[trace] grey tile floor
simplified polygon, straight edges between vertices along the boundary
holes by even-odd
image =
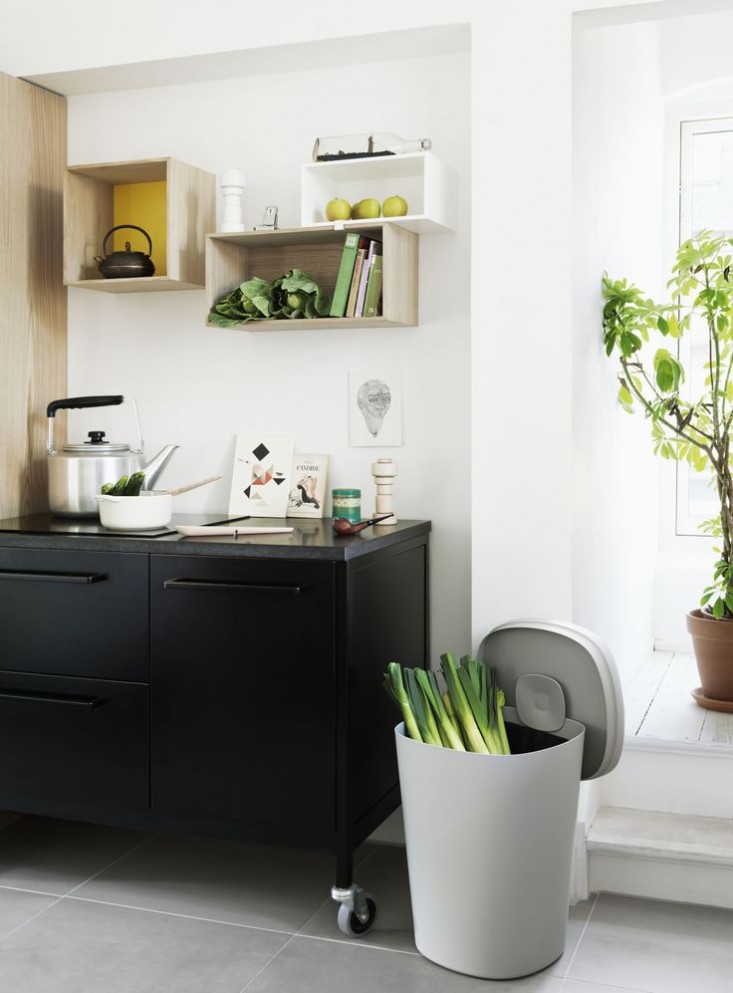
[[[329,896],[334,866],[331,857],[209,839],[168,836],[27,817],[0,830],[0,990],[16,993],[275,993],[413,993],[474,993],[483,989],[523,993],[729,993],[733,986],[733,912],[605,895],[593,898],[570,909],[566,952],[560,960],[535,976],[508,982],[481,980],[449,972],[421,957],[414,945],[404,850],[398,847],[367,845],[360,850],[355,878],[378,897],[379,917],[374,930],[362,940],[351,940],[337,929],[335,907]]]

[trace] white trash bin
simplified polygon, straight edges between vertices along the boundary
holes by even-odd
[[[623,706],[620,686],[612,656],[590,633],[572,625],[537,621],[516,621],[495,629],[483,640],[478,657],[496,668],[498,682],[507,696],[505,715],[513,755],[490,756],[436,747],[409,739],[400,724],[395,731],[416,947],[425,957],[451,970],[487,979],[512,979],[542,970],[564,953],[568,914],[569,892],[580,781],[604,775],[617,765],[623,742]],[[520,710],[513,706],[518,687]]]

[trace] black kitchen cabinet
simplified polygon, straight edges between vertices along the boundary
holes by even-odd
[[[291,521],[293,534],[234,538],[139,537],[108,534],[53,533],[53,519],[43,515],[0,522],[0,809],[331,850],[336,856],[336,898],[345,902],[340,911],[361,907],[352,878],[352,851],[400,804],[393,729],[400,717],[381,684],[388,661],[423,667],[428,661],[428,522],[408,521],[346,537],[335,537],[330,521]]]
[[[334,693],[335,570],[331,563],[244,562],[235,559],[151,556],[151,596],[152,810],[240,821],[244,832],[283,826],[295,832],[333,832],[335,702]]]
[[[148,561],[146,555],[74,550],[58,551],[38,547],[5,548],[0,539],[0,669],[82,677],[148,681]]]
[[[148,690],[146,685],[118,681],[85,679],[0,671],[0,805],[5,808],[34,813],[53,813],[80,819],[144,816],[149,802],[148,736]]]

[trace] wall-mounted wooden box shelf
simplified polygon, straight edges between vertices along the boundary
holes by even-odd
[[[115,293],[143,292],[182,289],[202,289],[205,284],[205,235],[216,227],[215,175],[170,158],[73,166],[67,169],[64,205],[64,285]],[[146,207],[136,208],[132,217],[115,217],[115,192],[136,184],[161,184],[161,200],[155,212],[165,239],[164,265],[151,277],[107,279],[101,276],[93,257],[102,255],[104,235],[116,224],[134,224],[147,230],[154,222],[146,217]],[[148,250],[144,237],[134,232],[120,232],[131,242],[133,250]],[[111,237],[107,245],[107,255],[114,249]],[[156,243],[154,239],[153,256],[155,260]]]
[[[206,249],[207,315],[215,304],[242,282],[255,276],[271,282],[295,267],[307,273],[332,296],[337,277],[345,238],[345,231],[324,227],[214,234],[208,236]],[[260,320],[241,325],[241,330],[252,331],[327,328],[335,329],[416,326],[418,321],[417,282],[419,236],[413,232],[393,223],[378,221],[349,225],[369,237],[383,242],[383,270],[382,315],[369,318],[335,318]]]
[[[307,163],[301,166],[301,226],[330,225],[324,213],[326,204],[333,198],[343,198],[353,205],[359,200],[372,197],[381,203],[388,197],[395,195],[403,196],[408,204],[408,215],[388,220],[418,233],[435,233],[448,231],[454,227],[455,207],[453,200],[454,188],[449,179],[449,172],[440,160],[430,152],[418,152],[401,155]],[[349,228],[360,222],[346,221]]]

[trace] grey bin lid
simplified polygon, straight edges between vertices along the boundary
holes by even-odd
[[[479,648],[478,659],[496,668],[498,681],[505,693],[507,705],[515,706],[515,691],[517,680],[524,674],[539,674],[556,680],[562,687],[566,701],[567,717],[584,724],[586,730],[581,779],[594,779],[609,773],[619,762],[624,740],[624,709],[621,687],[615,663],[610,652],[590,631],[569,623],[526,619],[508,622],[493,629],[483,640]]]

